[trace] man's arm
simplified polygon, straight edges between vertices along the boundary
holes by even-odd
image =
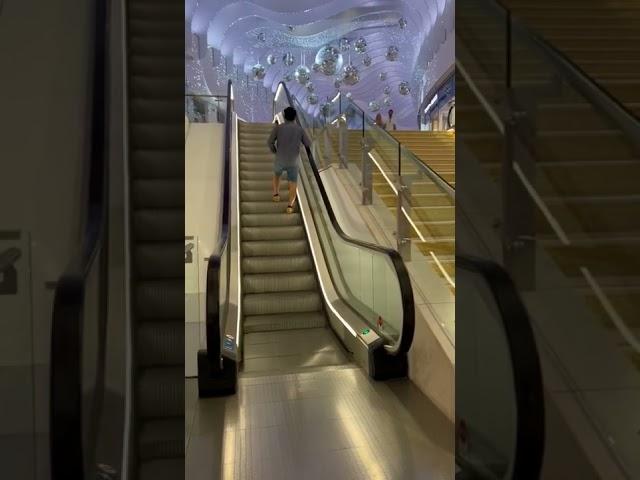
[[[275,125],[272,130],[267,143],[271,152],[275,154],[277,151],[276,145],[277,133],[278,125]]]
[[[303,128],[302,133],[302,143],[306,146],[304,147],[310,148],[311,146],[311,142],[305,130]]]

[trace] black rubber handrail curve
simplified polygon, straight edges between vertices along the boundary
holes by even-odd
[[[481,275],[487,284],[497,306],[508,343],[509,352],[512,363],[513,379],[516,397],[516,445],[511,480],[538,480],[542,467],[545,438],[545,422],[544,399],[540,362],[534,334],[528,313],[511,278],[503,268],[493,261],[465,255],[456,255],[456,267]]]
[[[231,132],[231,125],[233,110],[233,102],[231,98],[232,81],[229,80],[227,86],[227,101],[225,122],[224,141],[223,178],[221,222],[219,235],[214,252],[209,257],[207,264],[206,289],[206,339],[207,355],[210,359],[212,368],[216,369],[220,367],[221,348],[219,296],[220,290],[220,273],[222,258],[229,244],[230,222],[230,164],[232,143]],[[227,278],[229,273],[227,269]]]
[[[340,237],[347,243],[385,255],[389,257],[398,278],[403,309],[402,328],[399,341],[391,348],[386,351],[393,355],[404,354],[408,352],[413,340],[415,329],[415,307],[412,287],[408,271],[399,253],[395,250],[350,237],[342,229],[338,221],[322,181],[317,165],[310,148],[305,147],[306,152],[319,190],[333,228]],[[279,82],[285,92],[289,105],[294,108],[294,103],[285,83]],[[301,126],[298,114],[296,121]]]
[[[105,286],[108,272],[106,253],[108,193],[108,157],[107,148],[108,128],[107,51],[109,26],[108,21],[108,0],[97,0],[94,15],[91,86],[91,107],[89,150],[83,164],[83,203],[86,207],[79,252],[70,262],[57,282],[54,296],[51,333],[49,427],[51,480],[85,479],[85,452],[91,448],[83,444],[82,371],[82,337],[84,318],[83,314],[87,279],[98,259],[99,281]],[[104,358],[100,351],[95,353],[98,360],[96,379],[96,386],[100,386]],[[101,326],[106,318],[106,294],[102,294],[98,313]],[[100,342],[104,341],[102,330],[98,335]]]
[[[627,135],[631,139],[637,143],[640,133],[640,119],[630,110],[609,92],[595,81],[580,67],[566,55],[533,30],[520,19],[507,7],[499,0],[488,0],[502,9],[507,17],[507,22],[510,22],[512,32],[514,27],[539,48],[549,61],[562,76],[566,80],[603,113],[616,123]],[[509,37],[506,42],[512,42]]]

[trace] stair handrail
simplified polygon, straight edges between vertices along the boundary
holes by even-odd
[[[399,253],[395,250],[351,237],[344,232],[339,223],[325,188],[315,159],[310,148],[305,146],[306,153],[315,179],[332,226],[341,239],[348,243],[388,256],[395,271],[399,282],[402,304],[402,329],[399,340],[394,346],[384,345],[387,352],[392,355],[404,354],[408,352],[413,340],[415,329],[415,309],[412,285],[408,271]],[[288,102],[291,107],[295,106],[294,102],[285,82],[280,82],[279,86],[283,87]],[[300,120],[300,115],[296,115],[296,122],[302,127]]]
[[[640,138],[640,119],[630,110],[609,92],[592,79],[588,74],[565,54],[536,32],[499,0],[484,0],[493,3],[505,12],[508,32],[517,30],[536,45],[559,73],[581,94],[602,113],[615,122],[631,141],[637,144]],[[510,69],[511,60],[507,57],[507,68]],[[512,32],[506,41],[511,42]],[[510,49],[507,49],[507,54],[510,55]],[[506,73],[510,77],[510,70]]]
[[[538,480],[542,468],[545,439],[545,422],[544,393],[539,355],[532,325],[527,311],[510,276],[503,267],[491,260],[462,254],[456,256],[456,267],[482,275],[494,299],[507,340],[511,360],[516,400],[516,443],[513,466],[509,480]]]
[[[109,179],[108,171],[109,99],[107,76],[108,72],[109,0],[98,0],[94,13],[91,85],[91,95],[90,134],[87,153],[82,164],[82,206],[86,207],[80,233],[80,246],[78,254],[74,255],[56,282],[52,313],[50,365],[49,439],[51,479],[56,480],[76,479],[81,480],[85,478],[85,452],[88,448],[83,444],[82,383],[82,336],[84,320],[83,314],[86,284],[94,266],[98,261],[99,279],[106,289],[108,279],[106,242],[108,227],[107,223]],[[103,345],[99,345],[96,385],[100,388],[104,371]],[[99,318],[99,327],[104,327],[107,313],[106,292],[101,291]],[[99,340],[105,342],[104,331],[100,331]],[[92,423],[97,421],[98,415],[91,415]]]
[[[227,99],[224,136],[224,148],[221,203],[221,220],[219,234],[214,251],[207,260],[206,281],[206,297],[205,306],[206,318],[205,322],[207,355],[211,362],[212,368],[220,367],[221,347],[219,299],[220,285],[220,271],[222,258],[229,244],[230,224],[230,173],[232,142],[231,132],[233,109],[232,82],[230,78],[227,84]],[[229,271],[227,271],[227,282],[229,277]]]

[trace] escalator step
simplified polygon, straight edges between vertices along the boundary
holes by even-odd
[[[184,478],[185,472],[185,464],[184,457],[179,458],[157,459],[143,462],[142,461],[139,467],[139,480],[174,480]]]
[[[137,351],[136,356],[138,365],[144,367],[181,365],[184,361],[184,319],[177,319],[179,320],[148,321],[140,323],[136,330],[136,339]]]
[[[142,320],[169,320],[184,317],[184,281],[181,277],[180,279],[164,280],[148,280],[136,282],[135,291],[135,312],[137,317]]]
[[[286,207],[287,198],[281,196],[280,202],[265,202],[267,201],[259,202],[251,202],[247,201],[241,202],[241,213],[246,214],[262,214],[266,213],[271,214],[280,214],[284,212]]]
[[[286,255],[284,256],[275,256],[253,257],[242,258],[242,274],[263,273],[272,273],[301,272],[313,270],[313,263],[310,255]]]
[[[288,240],[305,239],[305,234],[304,227],[300,225],[294,226],[270,227],[241,227],[241,238],[243,241],[264,240]]]
[[[184,207],[184,181],[181,179],[140,179],[132,181],[132,198],[134,207],[138,209],[153,208],[173,208]]]
[[[182,416],[174,418],[151,420],[143,422],[139,429],[138,442],[138,448],[139,458],[144,461],[153,459],[164,458],[174,458],[184,456],[184,420]]]
[[[184,147],[184,133],[175,128],[175,122],[171,124],[145,123],[134,123],[141,120],[137,118],[136,112],[132,111],[131,118],[132,124],[130,130],[130,144],[132,148],[137,149],[153,148],[154,149],[178,149]]]
[[[163,242],[172,241],[183,241],[184,235],[184,209],[170,209],[154,210],[150,209],[136,210],[133,215],[133,231],[136,241],[159,241]]]
[[[168,242],[164,243],[140,243],[135,246],[133,258],[134,259],[135,275],[137,279],[162,279],[181,278],[184,274],[184,263],[182,258],[182,254],[184,250],[181,244],[174,242]]]
[[[284,212],[283,213],[265,214],[241,214],[241,225],[244,227],[274,227],[295,226],[302,225],[302,216],[298,213],[288,214]],[[283,204],[283,210],[286,208]]]
[[[307,312],[305,313],[282,313],[266,315],[246,316],[243,322],[244,333],[251,333],[272,331],[296,329],[318,328],[326,326],[326,320],[324,312]]]
[[[133,150],[130,159],[131,168],[135,178],[184,178],[184,148],[172,150],[141,149]]]
[[[170,124],[175,124],[176,119],[183,115],[184,106],[181,101],[177,101],[161,99],[134,99],[130,105],[130,114],[138,122],[147,122],[152,124],[164,121]],[[182,141],[184,142],[184,137]]]
[[[184,39],[176,39],[176,37],[167,37],[157,36],[153,37],[147,36],[140,37],[132,34],[129,39],[128,47],[129,51],[132,56],[157,57],[161,57],[163,62],[167,55],[175,57],[183,55],[185,46]]]
[[[245,294],[243,298],[243,313],[248,316],[286,313],[307,312],[316,312],[322,310],[322,303],[320,295],[317,291],[300,291],[296,292],[286,292]]]
[[[310,271],[305,272],[291,272],[286,275],[273,273],[263,274],[243,274],[243,292],[248,293],[272,293],[283,292],[306,291],[314,290],[318,287],[314,273]]]
[[[167,96],[171,96],[175,91],[175,81],[171,79],[158,78],[154,76],[134,75],[136,76],[131,76],[131,80],[129,85],[130,91],[133,97],[152,99],[166,98]]]
[[[141,419],[176,417],[183,417],[184,413],[184,366],[176,367],[156,367],[139,369],[136,385],[137,405],[137,414]]]
[[[309,253],[309,249],[306,240],[303,239],[299,240],[292,240],[250,241],[242,241],[242,255],[246,257],[267,256],[304,255]]]

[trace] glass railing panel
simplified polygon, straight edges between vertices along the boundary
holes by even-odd
[[[185,114],[191,123],[224,123],[226,114],[227,104],[227,97],[214,95],[185,95]]]

